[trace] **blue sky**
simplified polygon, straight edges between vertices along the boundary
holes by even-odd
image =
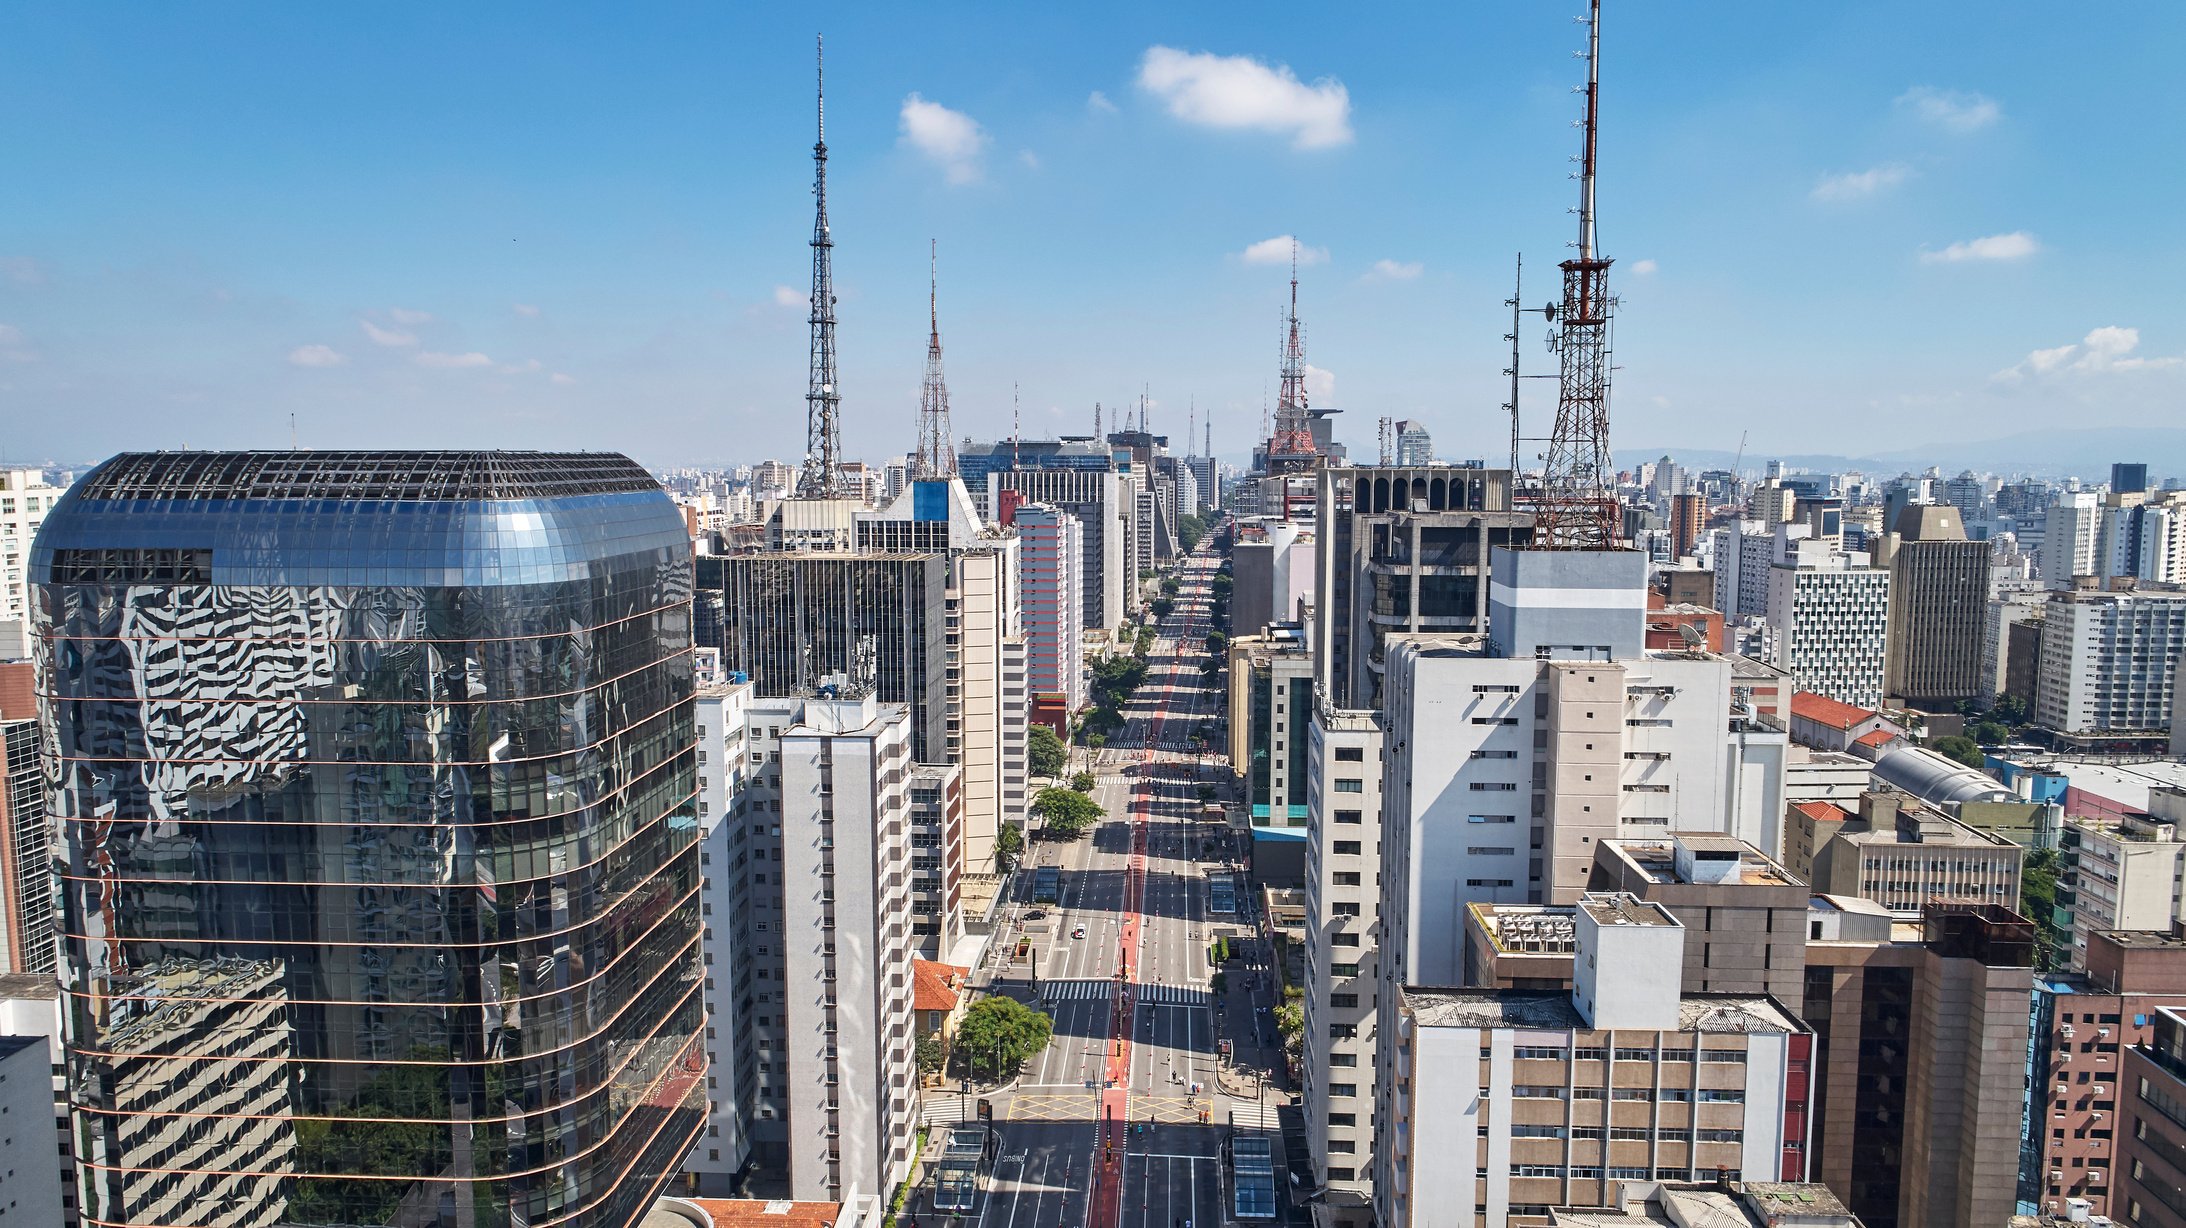
[[[1217,452],[1244,450],[1274,379],[1286,264],[1251,260],[1252,245],[1294,234],[1308,253],[1301,292],[1319,403],[1340,407],[1354,452],[1371,452],[1375,416],[1423,418],[1448,457],[1498,454],[1511,257],[1527,253],[1527,302],[1547,301],[1572,225],[1577,3],[1456,5],[748,6],[11,5],[0,19],[0,438],[7,460],[89,460],[126,447],[285,446],[292,412],[306,446],[521,446],[619,448],[657,465],[795,456],[802,448],[813,31],[828,33],[829,127],[847,446],[873,460],[911,447],[925,341],[927,239],[939,240],[943,332],[958,436],[1006,434],[1016,383],[1028,435],[1090,430],[1093,405],[1152,395],[1156,428],[1182,434],[1188,402],[1215,413]],[[1680,446],[1855,454],[2053,426],[2177,425],[2186,384],[2180,209],[2186,118],[2171,60],[2186,41],[2186,5],[1612,3],[1604,25],[1602,243],[1622,297],[1613,434],[1617,447]],[[1545,429],[1553,384],[1529,385],[1529,420]],[[1548,373],[1552,358],[1529,336],[1528,370]]]

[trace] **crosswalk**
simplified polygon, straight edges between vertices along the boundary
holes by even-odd
[[[1050,980],[1042,984],[1041,995],[1046,1002],[1109,1000],[1114,996],[1115,984],[1112,980]],[[1195,1006],[1205,1006],[1211,999],[1205,989],[1163,984],[1136,984],[1131,987],[1135,1000],[1141,1004]]]
[[[1281,1127],[1276,1107],[1258,1102],[1231,1104],[1228,1111],[1231,1126],[1235,1129],[1262,1131],[1275,1131]]]

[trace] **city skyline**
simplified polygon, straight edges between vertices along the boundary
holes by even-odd
[[[30,14],[1,54],[0,101],[22,118],[0,237],[0,390],[19,424],[8,459],[96,460],[120,446],[281,446],[360,443],[624,448],[654,464],[798,456],[812,130],[809,19],[690,11],[635,24],[474,10],[351,29],[317,15],[263,10],[99,20]],[[939,309],[958,437],[1006,435],[1012,382],[1024,385],[1026,436],[1091,432],[1094,400],[1114,406],[1151,387],[1156,431],[1182,436],[1188,403],[1216,416],[1216,452],[1242,454],[1271,396],[1290,237],[1297,237],[1315,404],[1351,410],[1342,435],[1360,453],[1378,415],[1422,419],[1445,456],[1499,455],[1510,256],[1528,252],[1527,302],[1548,301],[1561,244],[1578,63],[1541,52],[1580,43],[1561,10],[1413,14],[1394,32],[1301,13],[1252,25],[1138,9],[1091,18],[970,11],[946,23],[866,10],[829,21],[831,189],[841,289],[845,441],[849,455],[873,460],[913,448],[924,345],[925,240],[939,240]],[[1872,452],[2043,426],[2128,427],[2154,418],[2186,381],[2185,340],[2155,304],[2178,251],[2154,244],[2161,171],[2143,157],[2182,125],[2155,59],[2183,21],[2167,9],[2057,31],[2030,5],[1964,20],[1861,4],[1781,19],[1731,10],[1611,13],[1604,69],[1603,243],[1624,308],[1613,441],[1621,448],[1731,448],[1749,416],[1755,452]],[[1549,398],[1529,389],[1528,420],[1545,430]],[[1553,369],[1529,335],[1528,371]]]

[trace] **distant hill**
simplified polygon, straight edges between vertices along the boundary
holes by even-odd
[[[1995,474],[2060,478],[2074,475],[2089,480],[2106,480],[2112,462],[2147,462],[2153,478],[2186,475],[2186,428],[2145,427],[2039,430],[1992,439],[1939,443],[1858,456],[1819,454],[1774,454],[1748,449],[1741,467],[1757,473],[1769,460],[1782,460],[1790,470],[1824,471],[1860,470],[1872,476],[1889,476],[1936,466],[1949,476],[1968,469]],[[1730,467],[1735,453],[1729,450],[1659,447],[1617,449],[1615,459],[1621,467],[1669,456],[1684,466],[1701,469]]]

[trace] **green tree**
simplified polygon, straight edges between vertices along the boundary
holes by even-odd
[[[1153,614],[1158,618],[1168,618],[1175,608],[1175,600],[1165,596],[1156,598],[1149,604]]]
[[[2055,955],[2061,948],[2064,936],[2055,928],[2055,902],[2059,863],[2058,853],[2053,849],[2036,849],[2027,853],[2022,870],[2022,891],[2018,912],[2035,922],[2043,940],[2038,954],[2044,969],[2055,967]]]
[[[1219,656],[1225,654],[1230,638],[1224,631],[1214,630],[1209,632],[1206,638],[1206,646],[1209,653]]]
[[[1082,794],[1090,794],[1096,786],[1096,776],[1090,771],[1079,771],[1072,776],[1070,782],[1070,789]]]
[[[1046,830],[1053,839],[1074,840],[1081,836],[1104,816],[1105,811],[1086,794],[1059,787],[1041,789],[1030,810],[1044,820]]]
[[[1098,732],[1088,733],[1084,740],[1085,745],[1090,749],[1098,750],[1105,747],[1107,739],[1104,734]]]
[[[1275,1008],[1274,1015],[1278,1031],[1282,1038],[1286,1049],[1297,1049],[1302,1041],[1304,1022],[1302,1007],[1296,1003],[1287,1002]]]
[[[1202,517],[1187,514],[1177,517],[1176,534],[1180,548],[1187,553],[1193,551],[1204,537],[1207,529],[1206,521]]]
[[[2022,697],[2011,695],[1999,695],[1989,713],[1990,718],[2013,726],[2025,725],[2030,720],[2026,702]]]
[[[1202,804],[1211,803],[1217,800],[1218,793],[1214,785],[1204,783],[1197,786],[1197,797]]]
[[[1180,592],[1180,581],[1175,577],[1171,576],[1163,579],[1160,585],[1160,593],[1166,597],[1176,597]]]
[[[956,1046],[975,1072],[995,1078],[1017,1069],[1024,1061],[1047,1047],[1052,1033],[1052,1019],[1046,1014],[1031,1009],[1006,996],[990,996],[979,999],[967,1010],[956,1033]]]
[[[1982,768],[1985,763],[1980,747],[1970,738],[1954,735],[1937,738],[1929,746],[1933,751],[1971,767]]]
[[[1027,751],[1030,769],[1037,775],[1052,777],[1060,776],[1066,768],[1067,749],[1054,730],[1045,725],[1034,724],[1028,734]]]
[[[1968,731],[1968,737],[1979,745],[1995,745],[2010,741],[2010,730],[2004,725],[1994,720],[1983,720],[1973,725]]]
[[[918,1070],[924,1075],[935,1075],[942,1071],[946,1058],[946,1052],[939,1033],[928,1033],[917,1041],[915,1048],[915,1059]]]
[[[1024,844],[1022,834],[1015,823],[1003,823],[998,830],[995,847],[999,872],[1005,875],[1013,871],[1021,857]]]
[[[1198,668],[1202,675],[1210,679],[1222,669],[1223,665],[1222,659],[1210,656],[1202,660]]]

